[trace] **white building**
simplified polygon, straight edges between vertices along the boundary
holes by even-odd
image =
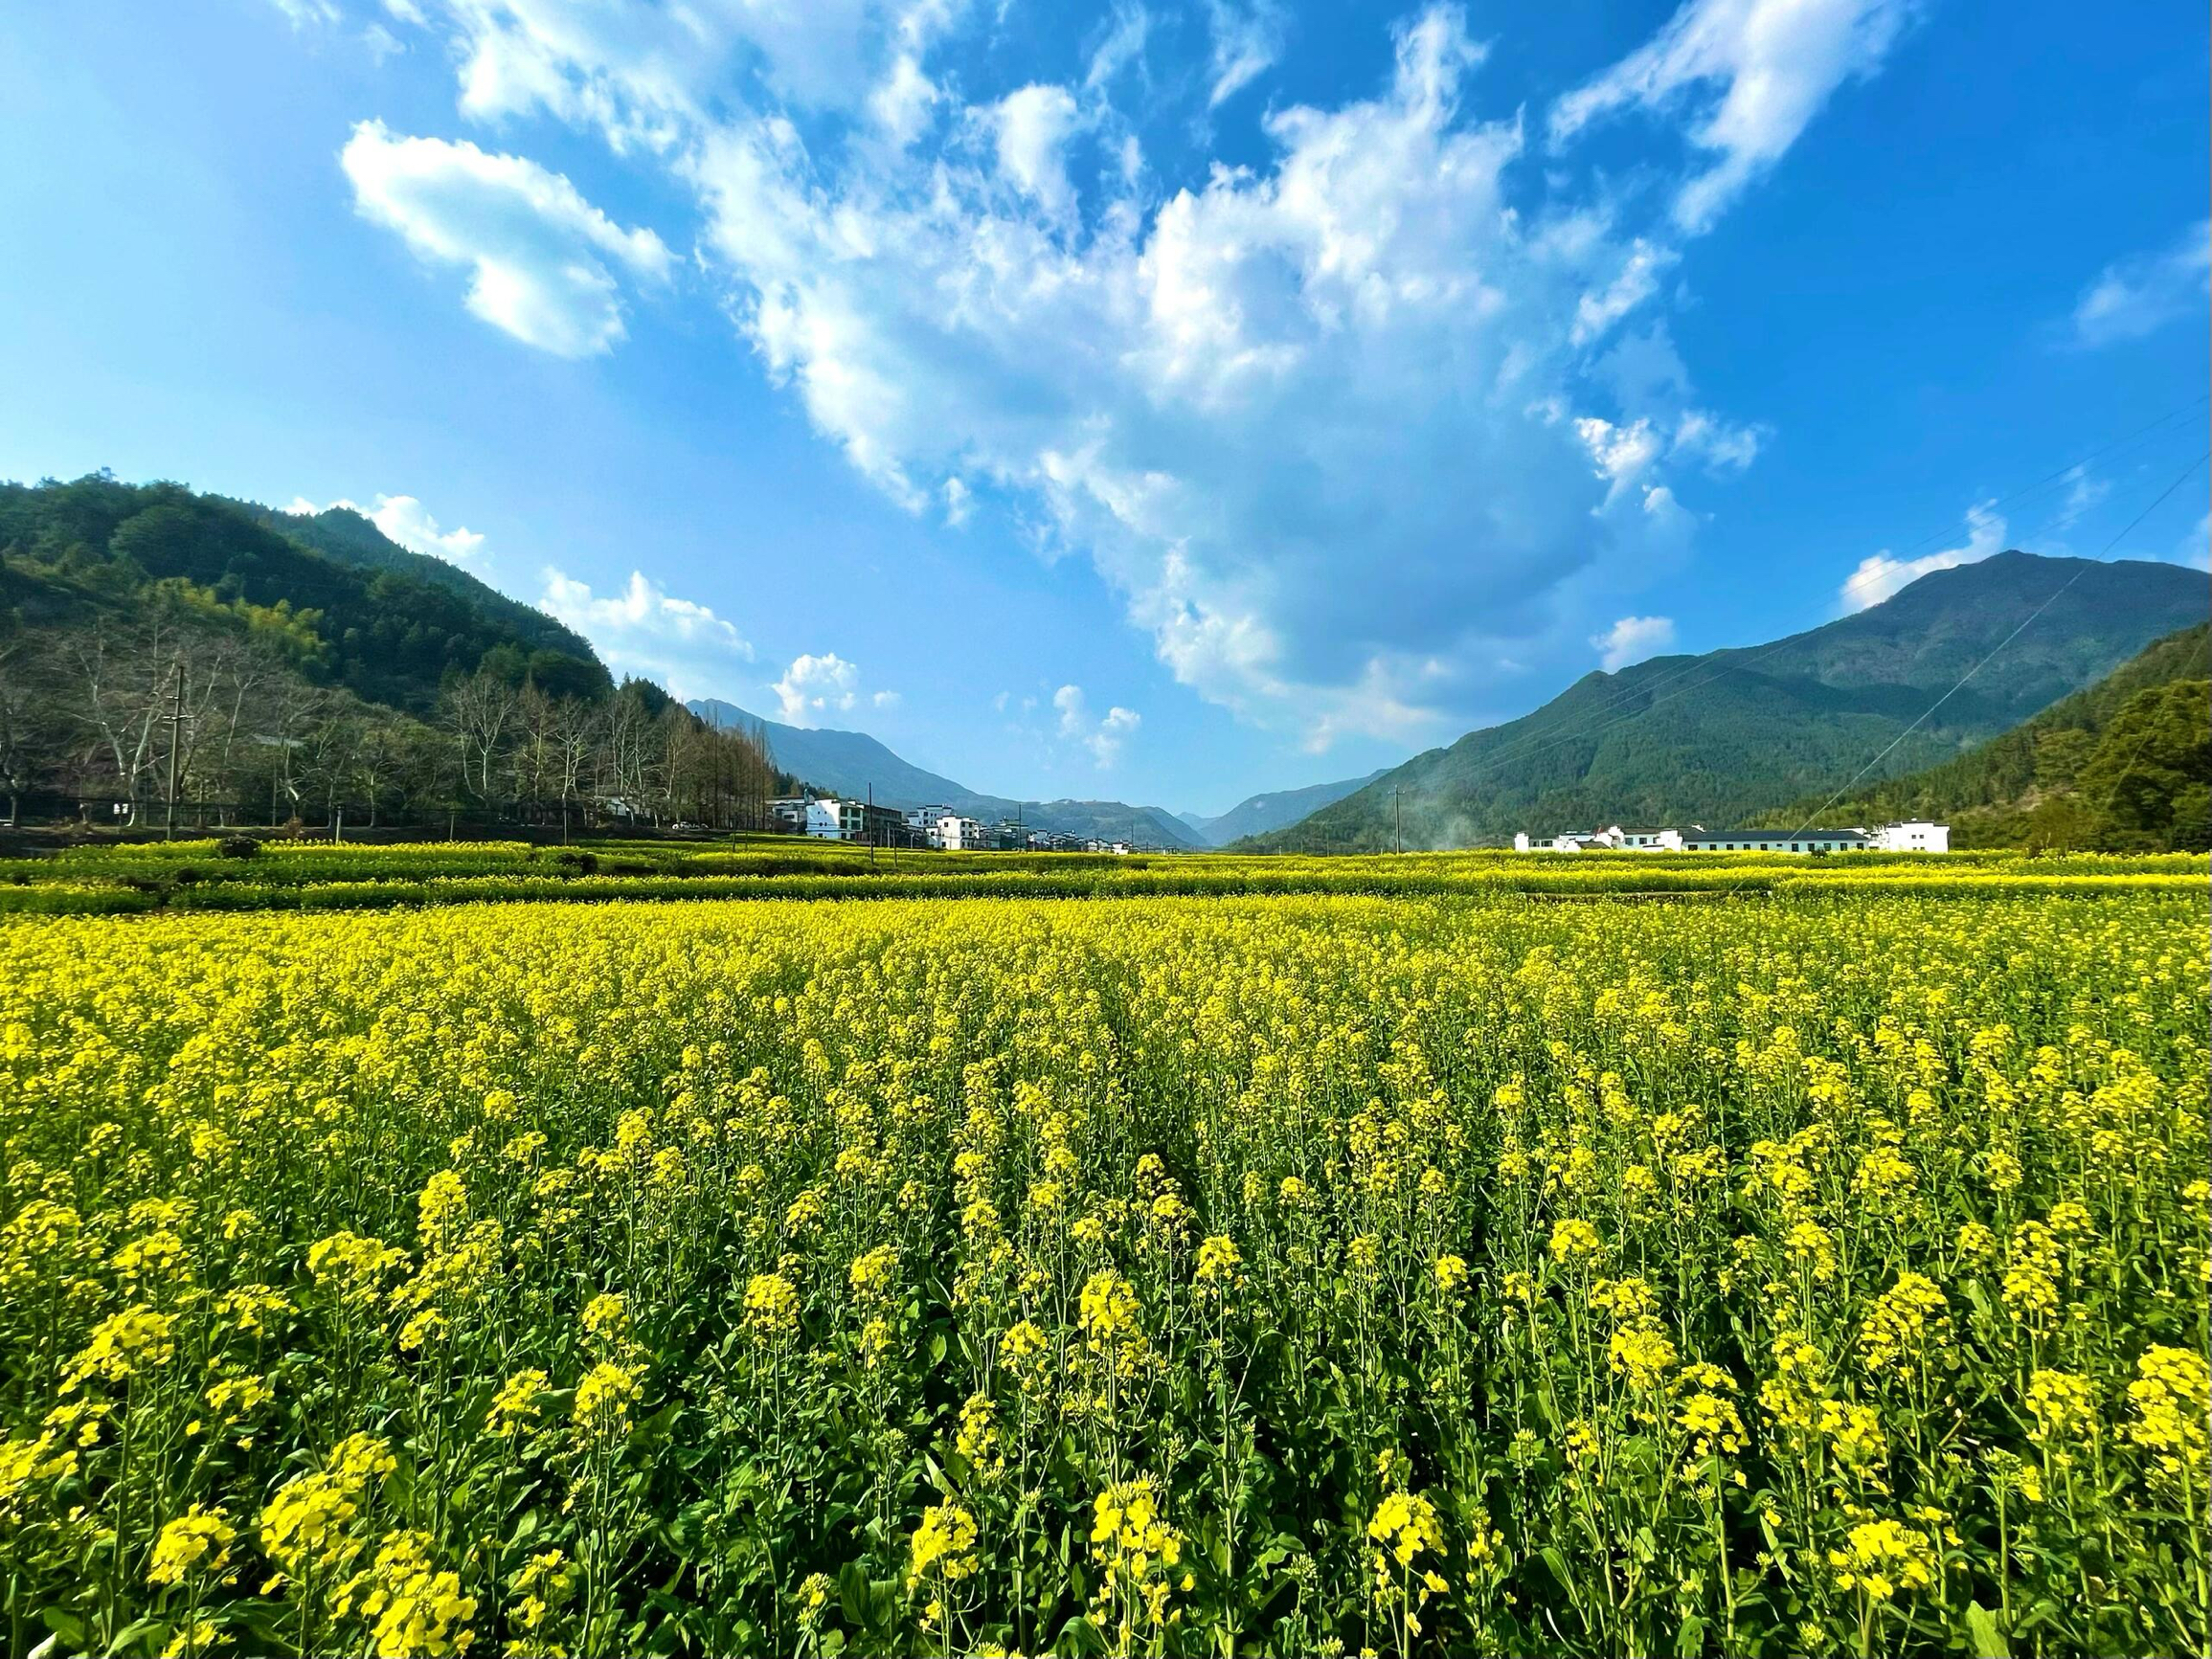
[[[1647,851],[1682,851],[1684,831],[1661,827],[1629,828],[1614,824],[1601,829],[1585,832],[1571,832],[1551,838],[1545,843],[1545,850],[1567,852],[1615,850]],[[1525,831],[1515,835],[1515,851],[1526,852],[1535,849],[1535,842]],[[1691,825],[1691,831],[1700,830],[1703,826]]]
[[[1883,825],[1867,833],[1876,850],[1899,852],[1949,852],[1949,825],[1926,820],[1906,820]]]
[[[1795,854],[1835,853],[1865,850],[1871,844],[1863,831],[1857,829],[1810,829],[1794,831],[1724,829],[1699,832],[1682,837],[1682,851],[1749,851]]]
[[[1862,827],[1795,830],[1709,830],[1696,823],[1683,828],[1627,829],[1617,824],[1601,829],[1563,834],[1540,842],[1524,831],[1514,837],[1515,851],[1592,852],[1614,851],[1757,851],[1807,855],[1873,850],[1894,852],[1948,852],[1949,825],[1924,820],[1910,820],[1868,829]]]
[[[810,838],[836,841],[846,840],[840,801],[834,798],[817,798],[805,802],[804,833]]]
[[[989,850],[993,843],[990,831],[979,820],[947,812],[938,818],[930,832],[930,845],[944,850]]]

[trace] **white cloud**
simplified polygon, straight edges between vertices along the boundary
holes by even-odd
[[[706,605],[673,595],[641,572],[633,571],[624,589],[600,596],[586,583],[548,566],[539,607],[587,638],[612,668],[657,679],[675,696],[683,698],[722,692],[733,661],[753,660],[754,651],[735,627]]]
[[[973,513],[973,492],[961,478],[956,474],[946,479],[942,490],[945,522],[950,527],[957,528],[966,524]]]
[[[2201,518],[2174,550],[2171,561],[2212,572],[2212,513]]]
[[[904,53],[895,59],[889,75],[869,95],[869,106],[877,123],[898,147],[904,148],[915,143],[929,127],[933,110],[941,96],[937,87],[923,72],[916,56]]]
[[[1637,237],[1615,278],[1602,288],[1585,293],[1578,303],[1569,339],[1578,346],[1602,334],[1657,292],[1659,276],[1679,258],[1674,251]]]
[[[1764,429],[1697,403],[1662,315],[1682,225],[1636,195],[1537,177],[1511,93],[1480,84],[1484,54],[1456,7],[1434,4],[1393,30],[1393,63],[1378,87],[1330,105],[1270,106],[1255,153],[1155,176],[1114,96],[1137,78],[1132,4],[1081,61],[998,63],[993,9],[946,0],[824,0],[805,11],[753,0],[632,10],[531,0],[441,0],[469,116],[543,113],[601,133],[618,153],[691,190],[704,218],[698,257],[765,369],[862,474],[895,502],[956,525],[985,502],[1004,507],[1046,558],[1087,557],[1177,679],[1241,716],[1324,742],[1351,733],[1432,739],[1513,675],[1577,661],[1624,593],[1683,551],[1705,508],[1677,494],[1749,464]],[[1691,6],[1650,51],[1668,59],[1614,104],[1699,96],[1701,146],[1771,165],[1840,78],[1872,66],[1875,4],[1838,45],[1829,0],[1804,0],[1816,19],[1802,63],[1761,7]],[[1234,97],[1283,52],[1280,6],[1216,0],[1195,101]],[[1789,107],[1756,134],[1733,109],[1770,82]],[[1737,17],[1737,46],[1688,49],[1705,15]],[[965,28],[958,69],[935,62],[940,41]],[[1561,137],[1607,105],[1591,87]]]
[[[1689,143],[1716,158],[1681,186],[1672,208],[1678,226],[1690,233],[1703,232],[1743,188],[1777,162],[1842,82],[1877,70],[1913,9],[1912,0],[1687,0],[1655,39],[1553,105],[1548,125],[1554,145],[1564,144],[1592,121],[1629,107],[1657,112],[1687,109]]]
[[[824,714],[851,711],[861,702],[860,672],[857,665],[831,653],[818,655],[802,654],[791,662],[780,679],[771,688],[779,699],[782,720],[793,725],[813,727]],[[878,706],[886,706],[881,698],[889,694],[879,693],[875,700]]]
[[[1086,90],[1095,91],[1106,86],[1126,66],[1142,58],[1150,29],[1151,15],[1143,6],[1124,0],[1115,10],[1109,28],[1093,54],[1085,76]]]
[[[2142,338],[2183,317],[2204,317],[2208,288],[2212,281],[2212,221],[2200,220],[2185,231],[2174,245],[2158,253],[2136,255],[2108,266],[2081,296],[2072,314],[2073,342],[2084,348]]]
[[[342,15],[334,0],[270,0],[273,6],[296,31],[314,26],[331,27],[339,24]]]
[[[999,173],[1054,219],[1066,217],[1074,208],[1073,192],[1067,174],[1063,146],[1078,124],[1078,111],[1074,97],[1059,85],[1033,83],[1012,93],[993,106],[986,117],[994,132]]]
[[[1705,411],[1690,409],[1680,415],[1669,452],[1702,459],[1709,469],[1718,472],[1742,472],[1755,460],[1762,441],[1761,428],[1732,424]]]
[[[1578,417],[1572,425],[1588,450],[1598,475],[1611,484],[1610,496],[1629,488],[1660,454],[1664,445],[1647,418],[1640,418],[1625,428],[1599,417]]]
[[[1209,0],[1208,9],[1211,49],[1211,82],[1208,106],[1219,106],[1275,64],[1283,49],[1287,21],[1282,8],[1273,0]]]
[[[446,531],[416,497],[406,495],[377,494],[372,506],[365,507],[344,498],[327,504],[354,511],[371,520],[387,538],[412,550],[440,558],[457,565],[473,566],[481,554],[485,537],[462,526]],[[327,509],[299,497],[285,509],[289,513],[311,515]]]
[[[611,261],[638,279],[664,280],[671,265],[669,251],[649,228],[624,232],[583,198],[567,178],[524,158],[487,153],[472,144],[394,136],[378,122],[357,124],[341,157],[362,216],[398,233],[414,252],[428,261],[470,267],[467,305],[474,314],[525,343],[566,358],[603,353],[625,334]]]
[[[1629,616],[1617,618],[1604,634],[1592,637],[1589,642],[1601,653],[1601,666],[1609,673],[1667,651],[1676,641],[1675,624],[1670,617]]]
[[[768,109],[782,104],[807,111],[869,117],[898,132],[938,95],[925,76],[930,49],[969,11],[967,0],[692,0],[680,4],[578,4],[576,0],[418,0],[449,21],[464,114],[488,123],[540,112],[599,131],[617,151],[672,154],[720,107]]]
[[[1094,719],[1081,686],[1071,684],[1057,688],[1051,702],[1058,715],[1057,730],[1061,738],[1077,743],[1089,751],[1098,769],[1108,770],[1119,760],[1123,747],[1142,724],[1138,712],[1117,705],[1110,707],[1103,716]]]
[[[1968,536],[1964,545],[1915,558],[1897,559],[1886,549],[1863,559],[1839,591],[1840,611],[1845,614],[1862,610],[1888,598],[1923,575],[1986,559],[2004,549],[2007,522],[1995,511],[1995,501],[1984,501],[1966,509]]]
[[[1287,718],[1315,729],[1406,736],[1465,689],[1453,664],[1496,661],[1478,631],[1559,632],[1545,593],[1592,559],[1636,565],[1674,498],[1635,499],[1592,531],[1590,510],[1604,502],[1572,432],[1526,412],[1579,374],[1569,333],[1583,295],[1617,276],[1632,248],[1598,232],[1566,242],[1522,225],[1501,177],[1521,153],[1519,125],[1465,118],[1461,84],[1482,56],[1453,11],[1438,10],[1400,32],[1395,71],[1380,95],[1332,110],[1294,107],[1267,118],[1276,159],[1265,171],[1220,171],[1147,212],[1126,198],[1065,218],[1056,145],[992,156],[1024,189],[1018,202],[950,151],[844,177],[784,123],[725,123],[707,134],[692,171],[709,212],[709,247],[734,278],[739,314],[769,370],[879,487],[919,510],[955,475],[1042,504],[1047,549],[1087,552],[1182,680],[1254,719]],[[1036,87],[1037,109],[1073,115],[1063,88]]]
[[[2091,475],[2085,464],[2077,464],[2066,473],[2067,491],[2059,512],[2049,527],[2056,534],[2069,529],[2088,512],[2103,502],[2110,494],[2111,481]]]

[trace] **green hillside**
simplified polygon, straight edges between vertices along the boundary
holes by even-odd
[[[609,676],[585,641],[551,618],[500,595],[451,566],[393,545],[357,514],[294,517],[167,483],[126,484],[102,473],[65,483],[0,484],[0,610],[19,625],[52,632],[109,618],[135,622],[159,601],[188,611],[204,623],[289,635],[288,663],[311,684],[345,688],[367,702],[423,715],[434,708],[446,678],[488,668],[516,683],[527,676],[550,695],[601,696],[611,689]]]
[[[397,546],[350,510],[295,516],[167,483],[129,485],[102,473],[66,483],[0,484],[0,793],[7,818],[127,829],[169,818],[171,789],[186,825],[442,823],[447,829],[690,822],[720,828],[760,828],[770,796],[788,787],[754,733],[713,731],[647,681],[616,685],[583,638],[450,565]]]
[[[1533,713],[1426,752],[1291,827],[1239,844],[1262,850],[1373,851],[1393,845],[1393,812],[1402,812],[1408,848],[1500,843],[1521,828],[1546,834],[1607,821],[1742,821],[1780,801],[1838,787],[1900,735],[1964,675],[1968,681],[1888,754],[1877,776],[1900,776],[1944,762],[2111,672],[2154,639],[2203,618],[2212,597],[2204,573],[2166,564],[2053,559],[2015,551],[1923,577],[1883,604],[1767,645],[1650,660],[1615,674],[1592,673]]]
[[[394,542],[365,516],[348,507],[332,507],[313,515],[283,512],[252,503],[231,502],[234,506],[335,562],[370,572],[392,572],[448,591],[511,635],[516,645],[534,655],[551,651],[587,663],[597,660],[587,640],[555,618],[505,594],[448,561],[417,552]]]
[[[1807,798],[1754,821],[1777,827],[1804,821],[1809,814],[1854,824],[1919,816],[1951,821],[1953,846],[2069,847],[2109,850],[2207,850],[2212,841],[2212,624],[2201,622],[2157,640],[2102,680],[1952,761],[1853,794],[1823,812],[1823,798]]]

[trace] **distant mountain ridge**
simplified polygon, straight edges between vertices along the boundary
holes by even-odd
[[[1741,822],[1781,801],[1838,787],[1894,741],[1875,777],[1896,776],[1943,762],[2103,677],[2156,639],[2205,617],[2212,593],[2204,572],[2168,564],[2055,559],[2014,550],[1922,577],[1883,603],[1766,645],[1654,659],[1613,674],[1593,672],[1535,711],[1424,753],[1294,824],[1238,844],[1259,850],[1375,851],[1393,845],[1393,805],[1402,812],[1408,848],[1501,843],[1521,828],[1544,833],[1611,821]],[[1911,728],[1948,691],[1934,716]]]
[[[859,731],[799,727],[758,716],[720,698],[700,698],[687,706],[711,725],[756,727],[765,732],[777,764],[818,789],[859,799],[870,794],[878,804],[905,810],[938,804],[989,822],[1019,817],[1024,823],[1050,832],[1191,850],[1203,849],[1208,843],[1165,808],[1098,800],[1026,801],[981,793],[905,760],[873,736]]]
[[[1383,774],[1388,768],[1379,768],[1364,776],[1252,796],[1223,814],[1210,817],[1185,813],[1175,815],[1210,845],[1217,846],[1288,826],[1356,791]]]

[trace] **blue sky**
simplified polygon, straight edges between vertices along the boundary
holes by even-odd
[[[2178,0],[2109,8],[1939,0],[1569,0],[1541,8],[1005,0],[211,0],[192,8],[92,0],[15,11],[0,70],[0,476],[159,476],[275,504],[357,502],[395,533],[576,623],[616,665],[800,723],[860,727],[976,789],[1222,810],[1249,793],[1353,774],[1533,706],[1595,666],[1779,636],[1876,599],[1918,572],[2003,548],[2098,553],[2206,446],[2206,14]],[[2203,563],[2202,473],[2111,551]]]

